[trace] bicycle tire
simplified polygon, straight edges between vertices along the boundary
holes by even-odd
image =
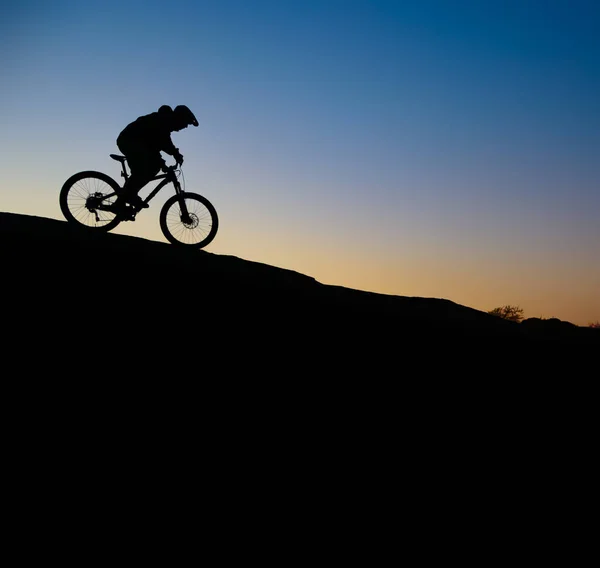
[[[219,220],[216,210],[209,200],[199,194],[183,192],[178,195],[174,195],[167,200],[160,211],[160,227],[165,237],[171,244],[194,248],[203,248],[212,242],[216,235],[219,227]],[[185,199],[192,222],[187,224],[182,221],[179,205],[180,199]]]
[[[59,202],[62,213],[68,222],[79,226],[98,231],[110,231],[122,222],[114,213],[106,211],[95,211],[89,208],[90,198],[95,196],[101,199],[100,195],[119,192],[121,188],[115,180],[102,172],[92,171],[83,171],[75,174],[65,181],[61,189]],[[106,199],[106,203],[114,203],[116,196]]]

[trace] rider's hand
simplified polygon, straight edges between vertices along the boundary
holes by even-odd
[[[179,166],[183,164],[183,161],[184,159],[180,152],[178,152],[173,156]]]

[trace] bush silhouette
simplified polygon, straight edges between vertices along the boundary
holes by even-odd
[[[505,306],[495,308],[487,313],[507,320],[512,321],[519,323],[523,318],[524,310],[518,306],[505,305]]]

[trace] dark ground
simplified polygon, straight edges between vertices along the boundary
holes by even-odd
[[[509,345],[548,344],[549,348],[565,344],[600,343],[600,331],[555,320],[527,320],[519,325],[445,299],[393,296],[322,284],[303,274],[230,256],[179,248],[172,245],[128,236],[85,231],[58,220],[0,212],[0,237],[5,305],[16,313],[17,325],[36,335],[65,325],[84,341],[102,338],[103,334],[129,337],[133,350],[148,349],[148,344],[161,348],[166,339],[200,347],[206,344],[228,346],[233,350],[254,348],[263,353],[330,354],[337,352],[346,359],[354,351],[406,355],[405,347],[501,343]]]
[[[222,508],[247,503],[254,518],[269,498],[295,512],[307,506],[317,521],[325,504],[352,521],[364,509],[362,522],[373,522],[369,503],[386,510],[392,498],[401,500],[391,510],[415,521],[434,514],[446,526],[456,525],[456,513],[473,504],[472,518],[479,524],[482,509],[497,515],[505,506],[511,519],[524,502],[555,506],[555,485],[548,480],[576,464],[574,454],[584,456],[591,398],[590,350],[597,354],[600,332],[562,322],[514,324],[447,300],[382,295],[320,284],[308,276],[254,262],[121,235],[86,232],[57,220],[0,212],[2,327],[2,386],[6,444],[14,447],[7,469],[31,492],[33,487],[62,498],[70,490],[84,496],[115,484],[150,503],[157,486],[200,493],[202,500],[217,498]]]

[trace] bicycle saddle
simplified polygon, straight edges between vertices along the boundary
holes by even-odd
[[[111,158],[120,162],[123,163],[126,161],[126,157],[124,156],[114,154],[110,154],[110,156]]]

